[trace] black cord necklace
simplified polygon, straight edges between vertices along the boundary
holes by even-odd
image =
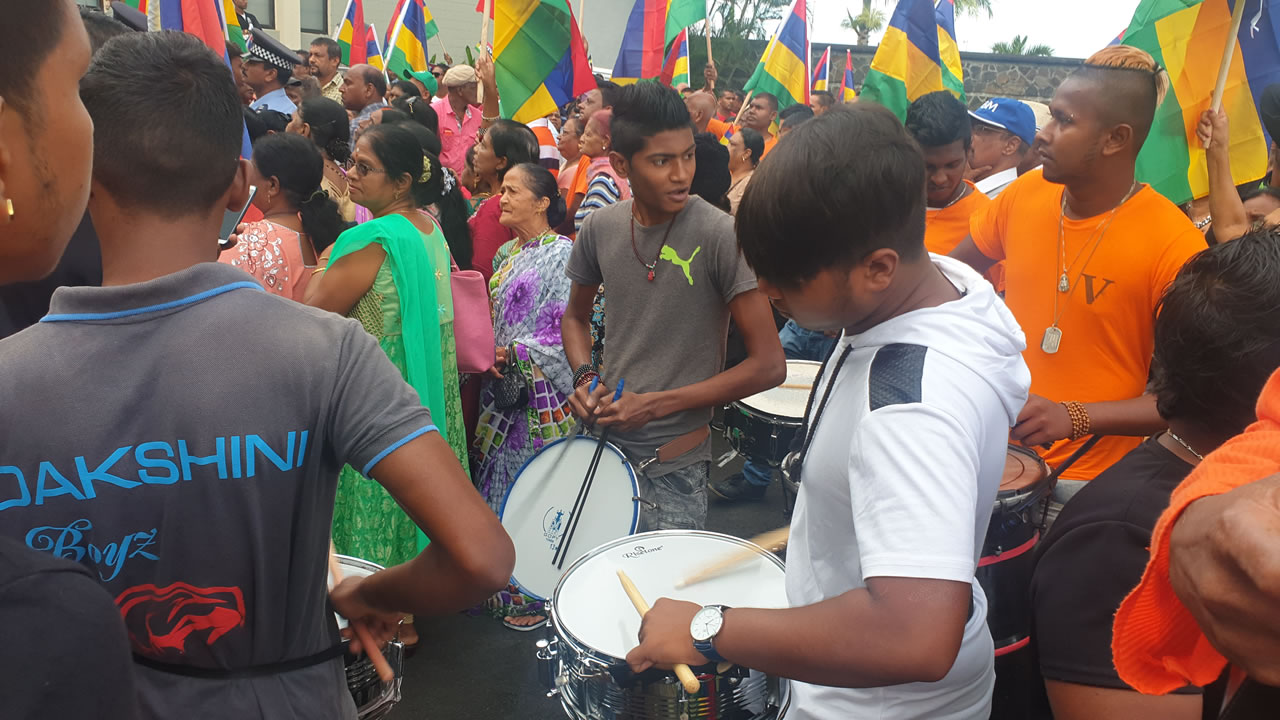
[[[814,400],[817,396],[817,384],[810,394],[805,413],[806,422],[803,443],[796,459],[791,465],[791,476],[793,481],[799,484],[808,452],[816,433],[817,426],[823,416],[840,371],[854,348],[850,344],[841,351],[811,423],[808,419],[813,407]],[[831,360],[835,356],[837,345],[832,350],[822,365],[818,377],[822,379]]]

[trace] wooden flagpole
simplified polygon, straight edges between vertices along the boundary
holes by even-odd
[[[1237,0],[1232,15],[1229,34],[1224,48],[1216,85],[1212,97],[1211,108],[1215,111],[1221,110],[1225,86],[1235,51],[1239,29],[1242,23],[1244,9],[1247,3],[1243,0]]]
[[[706,44],[707,58],[708,65],[709,64],[713,63],[712,45],[710,31],[710,19],[709,17],[705,20],[704,27],[704,31]]]
[[[485,0],[483,16],[482,17],[482,29],[480,43],[480,54],[488,53],[490,16],[493,10],[493,0]],[[478,83],[477,100],[483,107],[484,97],[484,83]]]
[[[585,6],[585,0],[579,0],[579,10],[577,18],[579,26],[580,31],[582,31],[582,25],[584,16]]]

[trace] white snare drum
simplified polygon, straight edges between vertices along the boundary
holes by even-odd
[[[526,463],[511,486],[500,513],[502,524],[514,543],[518,556],[511,581],[523,592],[538,599],[549,599],[566,570],[557,569],[552,559],[569,526],[570,515],[598,443],[596,438],[577,436],[552,442]],[[624,455],[613,445],[606,443],[595,476],[566,556],[570,561],[598,545],[633,534],[637,526],[639,490],[634,472]]]
[[[787,379],[779,386],[734,402],[725,412],[728,443],[741,454],[751,459],[775,465],[779,464],[787,453],[793,440],[802,427],[808,399],[821,367],[821,363],[797,360],[787,360]]]
[[[396,640],[384,647],[383,654],[394,672],[394,681],[385,684],[381,682],[372,664],[365,655],[357,657],[345,653],[347,685],[358,710],[358,717],[362,720],[371,720],[384,717],[401,699],[401,689],[403,678],[403,645]],[[345,577],[366,577],[385,568],[374,563],[344,555],[334,555]],[[347,619],[334,613],[339,629],[347,627]]]
[[[568,716],[581,720],[772,720],[784,713],[790,701],[787,681],[735,666],[719,674],[714,664],[693,669],[703,683],[699,693],[687,694],[672,673],[654,670],[635,676],[625,666],[624,656],[638,644],[640,618],[621,587],[616,571],[623,568],[650,604],[663,596],[697,603],[762,608],[786,608],[784,565],[778,558],[745,540],[709,532],[670,530],[645,533],[603,544],[575,562],[558,585],[548,611],[556,634],[553,648],[540,648],[540,659],[552,662],[554,682]],[[760,553],[733,570],[678,590],[675,583],[693,572],[746,548]]]

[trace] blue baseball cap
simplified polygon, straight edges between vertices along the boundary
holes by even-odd
[[[969,113],[971,117],[985,124],[1005,130],[1016,136],[1028,145],[1033,144],[1037,129],[1034,111],[1026,104],[1018,100],[1007,98],[993,98],[988,100],[976,110]]]

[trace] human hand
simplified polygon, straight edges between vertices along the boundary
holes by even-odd
[[[367,578],[351,576],[347,578],[330,590],[330,600],[336,612],[348,620],[348,627],[342,630],[342,636],[350,640],[348,648],[350,652],[357,655],[361,652],[377,652],[395,637],[400,623],[403,618],[403,613],[390,613],[374,608],[363,598],[361,587]],[[356,630],[357,624],[368,631],[368,636],[379,647],[370,649],[365,647]]]
[[[233,249],[239,242],[242,236],[247,229],[248,223],[239,223],[236,227],[233,233],[227,239],[227,244],[218,243],[219,253]]]
[[[969,167],[965,174],[965,179],[976,182],[976,178],[983,177],[991,173],[994,168],[991,164],[986,166],[974,167]]]
[[[598,424],[604,427],[611,427],[622,432],[630,432],[641,428],[658,417],[656,406],[656,395],[652,393],[639,394],[624,392],[616,399],[608,398],[597,411],[596,418]]]
[[[476,60],[476,72],[479,80],[485,88],[487,92],[492,89],[496,89],[493,60],[491,55],[487,52],[482,52]]]
[[[611,390],[602,383],[596,383],[593,390],[591,384],[586,383],[576,388],[569,400],[573,414],[585,423],[594,423],[602,403],[607,402],[612,394]]]
[[[640,644],[627,655],[626,660],[633,671],[639,673],[654,667],[669,669],[676,664],[681,663],[691,666],[707,664],[708,659],[694,649],[690,629],[693,618],[702,607],[694,603],[660,598],[642,619],[639,634]]]
[[[454,61],[451,55],[447,51],[443,53],[444,64],[451,66],[454,66]]]
[[[1170,537],[1170,581],[1174,590],[1213,646],[1231,662],[1257,681],[1267,685],[1280,685],[1280,621],[1276,614],[1280,598],[1280,475],[1273,475],[1220,495],[1203,498],[1190,504],[1175,522]]]
[[[1047,444],[1069,438],[1072,432],[1072,424],[1070,414],[1064,405],[1034,394],[1029,397],[1028,401],[1017,418],[1017,422],[1011,432],[1012,440],[1028,447]]]
[[[501,379],[503,375],[502,370],[508,365],[508,348],[504,347],[497,347],[495,350],[495,365],[487,371],[489,375],[495,379]]]
[[[718,70],[714,62],[708,62],[704,69],[704,79],[708,87],[714,87],[714,86],[718,80]]]
[[[1229,145],[1229,123],[1225,111],[1208,109],[1202,113],[1196,130],[1196,134],[1203,148],[1207,151],[1225,151]]]

